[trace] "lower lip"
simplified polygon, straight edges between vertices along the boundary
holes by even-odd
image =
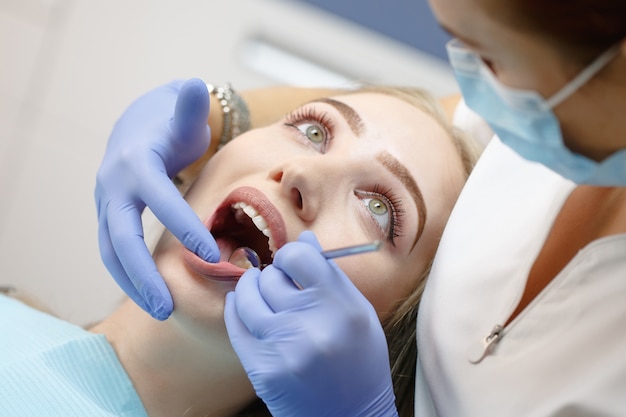
[[[224,282],[227,281],[238,281],[246,270],[235,265],[225,261],[221,261],[217,263],[210,263],[200,258],[196,254],[183,247],[184,253],[183,257],[186,264],[190,269],[192,271],[201,277],[208,280]]]

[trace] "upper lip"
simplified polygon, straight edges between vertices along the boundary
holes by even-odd
[[[240,187],[232,191],[224,200],[211,216],[206,219],[204,223],[208,230],[215,235],[220,233],[222,224],[235,210],[232,206],[236,203],[244,203],[254,208],[257,213],[264,219],[271,234],[272,238],[272,252],[281,247],[287,242],[286,229],[283,218],[277,208],[268,198],[265,194],[255,188],[246,186],[247,187]],[[256,247],[252,247],[260,254],[263,263],[270,263],[269,257],[274,255],[269,253],[269,249]],[[259,230],[259,237],[261,233]]]

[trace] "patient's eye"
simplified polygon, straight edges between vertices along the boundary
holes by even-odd
[[[373,197],[371,198],[364,198],[363,201],[365,205],[366,205],[372,216],[379,224],[382,230],[387,231],[389,230],[390,217],[389,212],[390,211],[387,205],[388,203],[381,198],[377,197]]]
[[[285,125],[295,129],[300,133],[301,137],[314,146],[315,149],[322,153],[325,153],[330,142],[333,137],[334,125],[330,117],[326,113],[318,112],[314,107],[307,107],[305,108],[300,108],[287,115],[285,121]]]
[[[401,236],[402,222],[404,211],[402,207],[402,201],[393,193],[391,189],[384,188],[377,184],[372,191],[359,191],[355,193],[361,200],[366,208],[370,216],[376,223],[380,229],[383,237],[389,241],[395,246],[394,238]]]
[[[305,123],[295,127],[299,130],[309,139],[315,143],[323,143],[325,140],[326,134],[324,130],[318,126],[311,124]]]

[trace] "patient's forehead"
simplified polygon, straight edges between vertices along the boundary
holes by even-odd
[[[416,124],[436,124],[442,131],[439,133],[445,133],[440,124],[440,121],[433,114],[438,103],[429,97],[420,95],[416,92],[415,95],[397,93],[398,95],[392,91],[387,92],[381,91],[359,91],[347,94],[330,97],[331,100],[340,101],[354,108],[360,116],[369,118],[370,123],[382,124],[391,123],[399,123],[401,118],[402,125],[413,126]]]
[[[386,129],[384,132],[387,136],[380,138],[388,142],[396,138],[405,139],[411,144],[428,143],[434,147],[444,147],[448,153],[459,154],[456,146],[449,133],[442,125],[441,116],[433,115],[434,110],[428,110],[438,103],[418,96],[408,99],[415,102],[410,102],[406,99],[382,92],[371,92],[367,91],[335,96],[333,100],[342,102],[353,108],[365,124],[367,129],[379,130]],[[436,149],[428,148],[418,154],[436,152]],[[409,153],[409,157],[415,156]]]

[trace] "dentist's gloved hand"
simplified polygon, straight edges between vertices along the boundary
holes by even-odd
[[[107,268],[122,289],[141,307],[159,320],[164,320],[171,314],[173,307],[171,295],[158,271],[144,240],[141,216],[146,204],[161,222],[189,249],[208,261],[219,261],[219,251],[215,241],[198,217],[184,200],[170,179],[186,166],[201,156],[209,146],[210,132],[208,126],[209,98],[206,84],[197,78],[186,81],[175,81],[150,91],[133,102],[116,123],[109,139],[105,155],[98,172],[95,193],[99,225],[99,244],[101,256]]]
[[[250,269],[242,276],[235,290],[226,296],[225,321],[231,342],[258,396],[265,402],[273,416],[319,417],[324,416],[397,416],[386,341],[381,325],[373,307],[334,262],[324,258],[313,233],[304,231],[297,242],[288,243],[277,251],[273,263],[262,271]],[[302,286],[301,291],[293,284],[292,279]]]

